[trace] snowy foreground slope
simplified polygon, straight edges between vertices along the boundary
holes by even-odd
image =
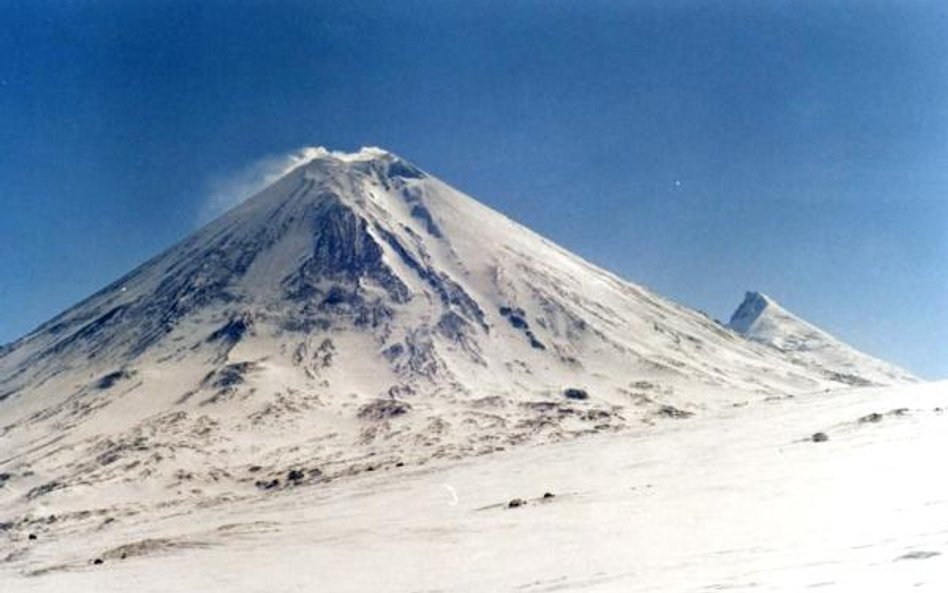
[[[820,368],[829,376],[854,385],[867,385],[875,383],[910,382],[915,380],[910,373],[884,361],[876,359],[856,350],[825,332],[789,312],[768,296],[758,292],[747,292],[744,300],[732,316],[728,327],[754,341],[768,345],[784,353],[791,359],[808,366]]]
[[[870,388],[781,399],[753,400],[700,417],[673,419],[620,434],[594,435],[564,443],[524,447],[484,457],[412,468],[390,468],[348,480],[253,497],[204,509],[178,504],[108,524],[98,515],[64,529],[55,524],[37,526],[38,539],[10,542],[14,559],[0,568],[4,591],[384,591],[390,592],[607,591],[878,591],[948,591],[948,475],[940,469],[939,455],[948,445],[948,382],[897,388]],[[524,507],[508,508],[512,498],[526,499]],[[813,442],[815,431],[829,435],[826,442]]]
[[[681,489],[718,484],[708,468],[718,463],[737,489],[760,487],[747,472],[786,472],[741,465],[738,437],[771,451],[819,429],[851,402],[901,396],[847,391],[853,385],[898,385],[913,379],[906,374],[885,374],[870,359],[851,359],[841,372],[831,350],[809,348],[806,357],[770,342],[750,340],[709,318],[604,272],[384,150],[366,149],[351,155],[321,151],[266,189],[154,259],[0,351],[0,572],[18,587],[105,589],[102,575],[131,570],[115,581],[133,588],[185,588],[262,590],[273,576],[253,562],[284,572],[283,590],[309,586],[321,571],[337,590],[462,590],[471,583],[527,586],[555,566],[518,575],[518,555],[567,567],[568,588],[579,588],[597,562],[631,553],[620,542],[633,535],[614,521],[647,498],[632,486],[665,476]],[[673,551],[697,536],[688,505],[727,504],[731,486],[722,485],[672,503],[633,531],[667,529]],[[558,494],[549,517],[531,502],[517,515],[471,509],[542,494],[548,488]],[[591,555],[562,558],[571,530],[583,528]],[[835,434],[830,442],[791,445],[804,456],[840,448]],[[502,558],[481,549],[507,533],[514,526]],[[620,458],[641,466],[642,475],[609,471]],[[697,456],[694,465],[671,464],[664,454]],[[885,430],[907,419],[886,416]],[[793,327],[783,323],[783,338],[794,339]],[[330,571],[336,558],[350,573]],[[402,543],[414,552],[411,558],[396,552]],[[548,536],[544,525],[566,520]],[[385,565],[388,577],[364,566]],[[543,551],[549,536],[557,549]]]

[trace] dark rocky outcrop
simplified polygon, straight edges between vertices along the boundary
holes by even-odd
[[[213,332],[207,339],[208,342],[222,342],[232,345],[238,343],[251,328],[253,325],[253,316],[248,311],[240,314],[232,316],[223,326]]]
[[[28,491],[26,495],[26,500],[31,500],[45,495],[56,490],[64,488],[65,485],[57,481],[52,481],[35,487]]]
[[[680,409],[674,406],[665,404],[661,406],[658,411],[658,414],[670,418],[679,418],[677,419],[687,418],[693,416],[693,413],[685,410]]]
[[[358,418],[366,420],[381,420],[395,417],[403,415],[410,411],[411,407],[408,403],[394,400],[377,400],[373,402],[365,405],[358,411]]]
[[[512,327],[523,332],[527,338],[532,348],[540,350],[545,350],[546,346],[540,341],[530,327],[523,309],[506,306],[500,306],[499,313],[506,318]]]
[[[259,365],[254,362],[240,362],[226,365],[206,375],[202,381],[202,386],[223,389],[234,387],[245,383],[245,377],[250,373],[259,369]]]
[[[136,372],[124,369],[123,369],[107,374],[95,382],[95,387],[100,390],[105,390],[110,388],[119,382],[125,380],[132,378]]]
[[[294,273],[283,280],[287,297],[298,301],[307,300],[324,293],[320,288],[327,280],[351,287],[349,292],[358,292],[358,280],[363,279],[370,280],[384,289],[394,302],[405,302],[409,297],[408,289],[384,262],[382,249],[369,232],[367,222],[348,207],[334,194],[324,192],[314,203],[308,216],[313,237],[310,256]]]

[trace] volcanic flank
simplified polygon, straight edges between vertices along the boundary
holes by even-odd
[[[2,502],[53,501],[65,512],[81,512],[83,494],[96,493],[96,504],[131,511],[148,502],[140,488],[154,486],[154,501],[185,495],[217,500],[307,484],[374,469],[491,452],[525,442],[539,442],[678,419],[741,399],[821,391],[856,382],[893,383],[912,379],[906,374],[885,374],[855,358],[839,373],[812,347],[804,357],[743,337],[702,314],[680,306],[603,271],[466,196],[395,155],[373,147],[351,154],[323,152],[171,249],[0,351],[0,430],[5,450],[0,470],[15,476],[0,491]]]

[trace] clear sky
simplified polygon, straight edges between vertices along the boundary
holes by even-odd
[[[0,51],[0,343],[13,340],[196,229],[210,198],[260,162],[308,144],[349,151],[368,144],[387,148],[601,266],[726,321],[747,288],[764,291],[791,310],[869,353],[894,361],[927,378],[948,378],[948,4],[943,0],[543,1],[126,1],[3,1]]]

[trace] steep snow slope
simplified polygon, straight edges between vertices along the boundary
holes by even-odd
[[[82,525],[40,521],[28,528],[38,536],[32,542],[20,531],[6,543],[13,560],[0,567],[4,591],[233,591],[415,592],[580,591],[599,592],[798,591],[815,590],[832,592],[917,591],[940,593],[948,588],[948,476],[932,467],[932,453],[948,447],[948,383],[884,389],[865,389],[770,400],[619,434],[601,435],[540,447],[524,447],[486,457],[418,469],[396,468],[345,481],[291,490],[200,510],[171,506],[140,517],[89,517]],[[827,442],[813,442],[810,437],[817,430],[830,435]],[[507,508],[512,498],[524,498],[526,506]]]
[[[605,273],[386,151],[367,149],[346,156],[324,151],[205,228],[3,350],[0,365],[0,518],[17,538],[43,517],[54,515],[57,529],[88,530],[96,520],[140,521],[159,508],[211,507],[360,474],[494,452],[525,443],[547,442],[665,422],[742,402],[842,388],[850,380],[741,337],[710,319]]]
[[[769,297],[759,292],[747,292],[744,300],[734,313],[728,325],[733,330],[753,340],[773,347],[786,354],[792,359],[810,367],[822,369],[828,377],[856,385],[879,384],[883,385],[916,380],[910,373],[891,364],[874,358],[858,351],[816,327],[790,313]]]

